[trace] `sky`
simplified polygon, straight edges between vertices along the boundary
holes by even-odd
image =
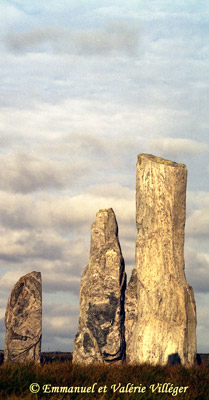
[[[135,182],[137,153],[149,153],[186,164],[188,170],[187,193],[187,213],[185,243],[185,269],[187,280],[194,290],[197,309],[197,352],[209,353],[208,338],[209,320],[208,316],[209,302],[209,147],[208,76],[209,54],[209,6],[206,1],[154,0],[110,0],[48,0],[42,1],[0,0],[0,237],[0,349],[4,348],[4,318],[7,301],[13,286],[20,277],[34,270],[42,272],[43,292],[43,351],[72,351],[74,337],[78,329],[80,276],[84,267],[88,264],[91,226],[99,209],[113,207],[119,226],[119,236],[128,276],[135,265],[136,226],[135,221]]]

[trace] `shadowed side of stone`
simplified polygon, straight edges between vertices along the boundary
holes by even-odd
[[[20,278],[13,288],[8,300],[5,317],[6,333],[5,342],[4,362],[21,362],[33,360],[37,362],[40,362],[42,328],[42,296],[41,273],[34,271]]]
[[[91,231],[91,241],[89,263],[83,272],[81,280],[80,295],[80,312],[78,333],[75,338],[74,343],[73,362],[80,363],[87,363],[100,362],[109,363],[125,359],[124,317],[124,300],[126,280],[126,276],[124,268],[124,263],[118,237],[118,227],[114,212],[111,208],[98,211],[96,217],[96,221],[93,223]]]
[[[136,323],[137,317],[137,272],[135,268],[132,271],[129,281],[127,285],[125,297],[125,330],[126,352],[126,360],[128,363],[131,359],[131,345],[133,338],[133,334]]]
[[[184,164],[180,164],[147,154],[139,154],[137,165],[136,194],[136,219],[137,229],[136,252],[137,286],[137,319],[132,337],[130,353],[130,361],[139,363],[148,362],[152,364],[165,364],[178,361],[185,365],[191,365],[195,362],[196,350],[196,309],[193,291],[186,281],[184,270],[184,232],[185,222],[187,170]]]

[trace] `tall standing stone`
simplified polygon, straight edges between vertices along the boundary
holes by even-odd
[[[80,295],[80,313],[78,333],[75,338],[74,343],[73,362],[78,363],[91,363],[100,362],[109,363],[124,360],[125,354],[124,323],[124,296],[126,280],[126,275],[124,269],[124,263],[118,237],[118,227],[114,212],[111,208],[100,210],[96,215],[96,221],[93,223],[91,231],[91,242],[89,263],[83,272],[81,280]]]
[[[41,273],[34,271],[20,278],[13,288],[8,300],[5,317],[6,331],[4,361],[6,362],[10,362],[14,361],[21,362],[33,360],[37,362],[40,362],[42,328],[42,296]]]
[[[186,280],[184,270],[184,236],[186,201],[186,191],[187,171],[186,166],[147,154],[139,154],[137,165],[136,198],[136,219],[137,229],[136,252],[137,284],[137,320],[133,334],[133,338],[131,346],[131,362],[148,362],[152,364],[163,364],[178,361],[185,365],[193,365],[196,353],[196,310],[193,290]]]

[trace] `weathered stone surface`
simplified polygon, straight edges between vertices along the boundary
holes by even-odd
[[[132,346],[131,346],[133,338],[133,333],[135,328],[137,317],[137,272],[135,268],[132,271],[129,281],[127,285],[125,296],[125,330],[126,352],[126,361],[130,363],[131,357]]]
[[[34,271],[20,278],[13,288],[8,300],[5,317],[6,333],[5,342],[4,362],[15,361],[21,362],[24,361],[35,360],[36,362],[40,362],[41,341],[42,329],[42,296],[41,273]]]
[[[192,365],[195,359],[196,351],[196,311],[193,291],[186,281],[184,270],[184,235],[186,200],[186,191],[187,171],[185,165],[176,163],[146,154],[138,155],[137,170],[136,195],[136,216],[137,230],[136,253],[137,283],[137,320],[133,334],[131,346],[130,356],[130,362],[148,362],[152,364],[162,364],[179,361],[185,365]]]
[[[73,362],[77,363],[114,362],[124,359],[125,355],[124,322],[124,297],[126,278],[124,267],[124,263],[118,238],[118,229],[115,214],[111,208],[98,211],[96,215],[96,221],[92,224],[90,254],[89,263],[83,272],[81,280],[80,295],[80,313],[78,333],[75,338],[74,343]]]

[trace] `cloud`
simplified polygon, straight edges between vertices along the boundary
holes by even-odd
[[[5,318],[1,318],[0,321],[0,350],[3,350],[4,349],[5,341],[5,321],[4,323]]]
[[[46,296],[46,289],[44,286],[44,280],[45,278],[42,273],[43,293],[43,300],[42,304],[43,308],[43,341],[46,347],[46,344],[51,343],[51,350],[55,350],[59,339],[66,339],[72,350],[72,341],[75,335],[78,324],[79,306],[79,298],[78,300],[79,287],[76,294],[77,300],[75,305],[75,297],[72,299],[71,293],[68,287],[68,304],[62,295],[56,296],[56,291],[53,291],[53,299],[50,303]],[[13,286],[24,274],[20,271],[13,271],[13,278],[11,273],[6,273],[0,281],[0,287],[5,289],[4,284],[10,286],[8,291],[6,294],[7,300],[0,300],[0,331],[2,334],[2,338],[0,338],[0,348],[3,348],[3,335],[5,331],[4,317],[6,309],[7,301]],[[64,282],[67,277],[67,275],[62,277]],[[57,273],[56,279],[59,279]],[[11,280],[13,280],[12,286],[11,284]],[[1,290],[1,294],[5,292]],[[67,346],[65,342],[63,346]],[[80,278],[79,283],[78,288],[80,285]],[[56,343],[55,347],[52,346]],[[69,273],[68,278],[70,278]]]
[[[69,145],[73,150],[80,147],[85,148],[87,154],[87,144],[89,139],[90,152],[102,145],[112,143],[112,146],[107,147],[108,152],[115,148],[119,144],[121,152],[126,150],[125,146],[131,147],[142,146],[146,140],[143,132],[153,130],[153,125],[160,116],[157,110],[153,110],[151,117],[148,109],[143,109],[139,110],[137,105],[129,104],[121,104],[117,101],[110,103],[109,98],[110,94],[105,85],[104,92],[104,99],[99,98],[89,95],[82,97],[83,89],[79,94],[80,98],[72,98],[69,93],[68,99],[56,101],[59,95],[57,87],[53,88],[51,95],[51,100],[53,104],[45,102],[41,99],[30,107],[25,104],[23,110],[18,102],[14,107],[3,107],[1,110],[2,114],[0,122],[0,130],[13,139],[13,144],[18,136],[19,142],[15,144],[21,148],[22,152],[27,153],[26,149],[31,148],[35,151],[38,143],[42,146],[47,144],[49,147],[54,144],[55,150],[65,143]],[[91,80],[87,79],[86,85],[91,87]],[[31,100],[27,93],[27,101],[30,105]],[[92,87],[88,90],[94,90],[95,85],[93,80]],[[81,78],[77,82],[78,86],[77,91],[81,82]],[[108,84],[111,93],[112,86]],[[94,80],[92,71],[90,75]],[[40,60],[34,60],[35,63]],[[11,112],[13,117],[11,120]]]
[[[7,260],[8,262],[12,261],[17,263],[21,260],[28,259],[43,259],[56,261],[58,259],[63,261],[69,257],[68,251],[69,253],[68,247],[71,241],[63,238],[55,232],[47,230],[42,231],[27,231],[23,232],[19,231],[9,231],[2,233],[2,239],[0,249],[0,259]]]
[[[20,269],[22,268],[18,268],[18,269],[15,270],[15,269],[5,272],[4,274],[0,276],[0,283],[1,293],[7,296],[7,300],[9,296],[12,289],[15,284],[20,278],[22,276],[26,274]]]
[[[0,248],[0,267],[11,269],[2,275],[0,286],[3,293],[7,294],[18,279],[23,275],[34,270],[41,271],[43,279],[43,288],[46,293],[68,292],[78,296],[80,284],[80,278],[82,270],[88,264],[90,245],[91,226],[96,217],[96,212],[102,208],[113,207],[119,226],[119,237],[128,273],[134,264],[136,227],[135,226],[135,192],[118,184],[112,185],[106,184],[88,188],[85,193],[71,197],[63,196],[56,197],[45,194],[36,194],[35,197],[30,194],[25,195],[0,192],[0,214],[3,225],[0,230],[1,239]]]
[[[107,139],[99,136],[94,133],[89,133],[71,132],[63,137],[59,143],[54,145],[55,147],[55,151],[59,152],[63,155],[66,151],[66,150],[70,152],[72,157],[76,157],[79,161],[83,159],[88,160],[89,156],[101,159],[108,156],[109,142]]]
[[[41,45],[48,42],[57,40],[61,35],[62,38],[62,33],[60,32],[58,28],[41,28],[43,29],[39,29],[28,32],[20,33],[15,33],[10,31],[4,38],[6,47],[12,52],[19,53],[27,51],[29,52],[34,51],[34,49],[37,45]]]
[[[83,265],[81,265],[81,261],[78,261],[77,266],[76,276],[75,276],[71,273],[70,268],[63,273],[60,273],[59,269],[56,271],[50,271],[47,273],[45,272],[41,275],[43,275],[43,288],[46,294],[47,293],[56,293],[65,292],[70,293],[78,297],[80,288],[80,283],[81,273],[84,268],[87,264]]]
[[[103,179],[100,178],[100,182],[107,181],[111,175],[117,171],[117,177],[113,180],[115,181],[119,179],[119,175],[125,168],[128,173],[130,168],[130,166],[135,168],[136,156],[136,148],[144,148],[144,141],[141,135],[134,137],[130,132],[130,136],[121,133],[120,138],[112,136],[103,136],[98,127],[98,133],[94,132],[86,133],[76,132],[72,132],[66,135],[58,142],[55,141],[49,145],[42,146],[45,152],[53,152],[63,158],[70,154],[70,158],[78,162],[88,163],[92,165],[92,172],[98,181],[98,176],[102,176]],[[123,117],[122,115],[117,115],[118,122],[125,128],[122,121]],[[99,122],[99,115],[97,121],[96,110],[94,117],[96,126],[97,123],[101,125],[102,121]],[[129,116],[126,115],[127,121],[127,127]],[[108,127],[105,130],[110,131]],[[97,171],[97,175],[95,175],[95,170]],[[88,162],[90,158],[92,162]],[[113,120],[115,118],[110,116]],[[105,175],[105,180],[103,176],[103,175]]]
[[[55,261],[47,262],[43,260],[32,261],[29,259],[18,264],[18,269],[13,268],[12,262],[10,265],[10,270],[3,274],[0,278],[0,287],[2,295],[3,296],[8,299],[10,293],[12,289],[15,284],[21,277],[34,270],[41,272],[42,278],[42,285],[44,294],[53,294],[54,297],[55,294],[68,293],[69,297],[73,296],[78,298],[80,286],[80,280],[82,271],[88,262],[88,254],[89,252],[85,254],[84,249],[81,253],[81,259],[76,261],[72,254],[72,261],[69,261],[69,264],[63,262],[59,262]],[[86,257],[86,261],[82,263],[83,257]]]
[[[4,135],[1,131],[0,133],[1,134],[0,141],[0,148],[3,147],[1,148],[7,147],[10,143],[10,141],[6,135]]]
[[[0,319],[4,319],[5,316],[6,302],[5,300],[0,300]]]
[[[186,233],[188,237],[194,238],[198,239],[198,236],[201,240],[208,239],[209,235],[209,192],[199,191],[196,192],[192,191],[188,191],[187,200],[189,208],[188,213],[186,224]]]
[[[26,23],[26,25],[30,16],[25,14],[22,9],[22,7],[16,7],[16,5],[11,3],[15,3],[14,2],[2,0],[0,3],[0,21],[1,31],[6,32],[10,27],[11,29],[15,26],[13,25],[17,25],[21,24],[22,25]]]
[[[208,293],[209,291],[208,279],[209,271],[209,254],[207,253],[196,251],[192,248],[188,247],[185,248],[186,266],[186,273],[187,279],[189,283],[193,288],[195,292]]]
[[[79,304],[73,304],[64,302],[64,303],[57,302],[57,303],[50,303],[46,301],[44,304],[44,313],[49,316],[58,315],[61,317],[67,317],[65,316],[69,315],[69,306],[70,308],[70,315],[72,316],[76,316],[76,318],[78,314],[80,309]]]
[[[44,333],[48,336],[56,336],[64,338],[74,337],[76,328],[75,318],[71,318],[69,315],[64,317],[62,316],[61,318],[58,314],[50,317],[47,316],[43,321],[43,335]],[[69,309],[70,311],[70,306]]]
[[[115,21],[115,22],[110,23],[104,28],[89,30],[78,30],[74,31],[56,27],[50,27],[35,29],[31,31],[21,33],[13,32],[9,32],[2,40],[7,48],[12,52],[19,54],[26,52],[31,52],[51,49],[56,53],[65,53],[87,55],[100,55],[123,54],[130,55],[134,53],[138,50],[139,38],[139,33],[137,25]]]
[[[69,186],[75,183],[79,177],[83,175],[84,170],[84,166],[81,162],[77,165],[67,164],[59,160],[51,160],[23,152],[19,153],[12,153],[0,156],[1,169],[0,170],[0,189],[8,190],[10,191],[26,193],[38,190],[57,188],[57,189]],[[85,166],[85,172],[89,169]]]
[[[46,303],[43,303],[42,338],[42,351],[73,351],[73,342],[78,326],[79,306],[72,305],[71,303],[65,303],[59,304],[59,302],[50,304]],[[2,304],[2,308],[0,308],[0,349],[4,349],[4,342],[5,328],[4,317],[6,308],[6,304]]]
[[[194,191],[188,190],[187,193],[187,199],[190,206],[194,209],[207,208],[209,205],[209,191],[202,191],[204,190]]]
[[[87,265],[89,256],[89,247],[90,237],[65,238],[53,231],[35,232],[6,232],[1,231],[1,235],[2,239],[0,247],[0,267],[6,268],[7,264],[10,270],[1,275],[0,285],[2,293],[8,294],[12,287],[20,277],[34,270],[40,271],[42,275],[43,290],[48,293],[65,292],[73,293],[78,296],[80,284],[80,278],[83,268]]]
[[[78,325],[79,308],[79,304],[73,304],[69,300],[68,304],[65,300],[61,304],[59,298],[54,297],[54,302],[48,302],[44,295],[42,304],[43,308],[42,316],[43,320],[42,334],[45,350],[47,350],[47,345],[50,344],[50,350],[66,350],[66,342],[69,347],[68,351],[72,350],[72,344]],[[0,349],[4,349],[4,343],[5,325],[4,320],[7,302],[7,300],[0,300],[0,332],[2,337],[0,339]],[[57,346],[61,338],[64,343],[65,348]],[[43,347],[41,351],[44,351]],[[56,299],[58,301],[55,303]]]
[[[102,208],[112,207],[122,222],[128,222],[133,221],[135,210],[135,202],[134,198],[135,192],[124,187],[125,197],[122,196],[123,190],[123,186],[116,185],[114,194],[102,196],[96,193],[91,189],[93,193],[84,192],[80,194],[72,196],[72,195],[55,196],[45,193],[36,194],[36,196],[29,194],[25,195],[0,192],[0,215],[3,226],[12,229],[35,229],[51,228],[67,232],[77,232],[84,233],[94,218],[97,211]],[[120,190],[121,197],[118,199],[118,191]],[[105,188],[108,194],[108,183]],[[112,184],[109,189],[112,191]],[[129,196],[126,195],[129,190]]]
[[[208,353],[208,345],[207,347],[208,339],[208,333],[209,327],[208,314],[209,298],[209,294],[207,293],[196,293],[195,295],[197,311],[197,334],[198,352],[201,353]]]
[[[43,342],[42,351],[73,351],[73,341],[78,328],[79,305],[74,305],[70,303],[63,302],[62,305],[58,300],[57,304],[51,303],[46,302],[43,306]]]
[[[119,236],[121,243],[123,255],[127,264],[132,266],[134,262],[134,243],[136,234],[135,219],[135,192],[126,187],[110,184],[112,185],[96,185],[95,188],[91,187],[83,194],[72,197],[55,197],[41,194],[34,197],[30,195],[16,195],[0,192],[0,214],[3,225],[0,231],[1,236],[0,251],[0,262],[3,266],[7,265],[11,268],[21,270],[22,275],[34,269],[42,271],[45,282],[45,289],[50,292],[61,290],[70,290],[78,293],[80,275],[82,270],[88,262],[91,226],[96,217],[96,212],[102,208],[113,207],[119,226]],[[4,275],[1,288],[11,287],[10,278],[15,284],[13,275]]]
[[[161,137],[162,138],[153,139],[149,141],[148,146],[148,150],[152,152],[156,153],[160,156],[177,158],[180,155],[185,155],[190,157],[195,156],[199,154],[209,150],[209,146],[208,144],[199,142],[194,140],[181,138]]]
[[[198,237],[207,238],[209,235],[209,207],[198,210],[193,210],[187,220],[186,231],[187,235],[194,237]]]

